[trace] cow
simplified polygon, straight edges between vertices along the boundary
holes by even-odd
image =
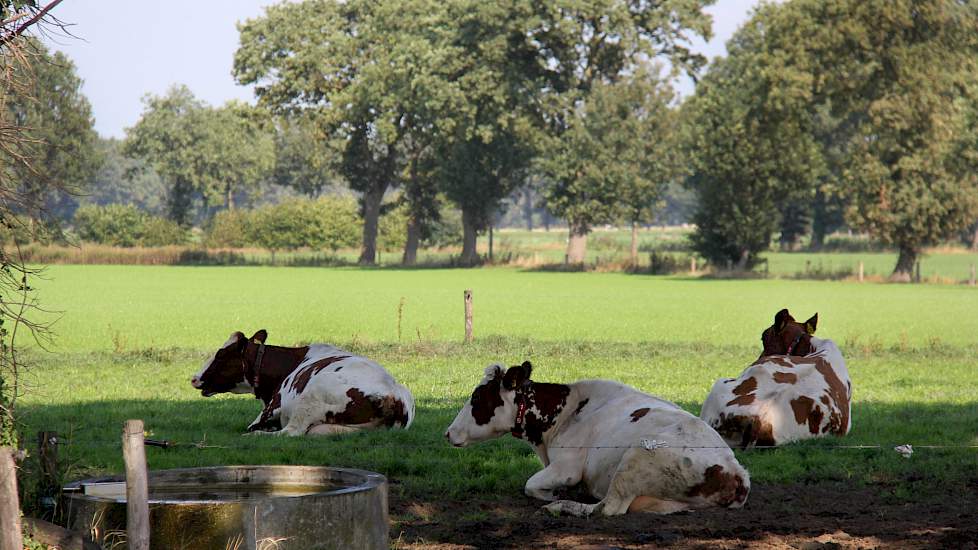
[[[845,436],[851,429],[850,403],[851,399],[851,383],[845,362],[839,349],[832,340],[816,338],[817,313],[804,323],[796,322],[786,308],[776,314],[773,325],[762,333],[763,349],[758,359],[736,378],[725,378],[716,381],[701,410],[700,417],[717,431],[732,448],[742,448],[775,446],[799,440],[830,435]]]
[[[749,475],[716,432],[695,416],[673,404],[611,380],[586,380],[568,384],[541,383],[531,380],[532,366],[528,361],[505,370],[498,364],[487,367],[483,378],[444,434],[455,448],[509,434],[526,441],[532,446],[544,467],[525,483],[525,495],[550,503],[543,508],[554,514],[565,513],[584,517],[594,514],[615,515],[639,511],[663,514],[714,506],[739,508],[745,504],[750,488]],[[581,484],[599,502],[592,504],[557,499],[553,491]]]
[[[252,393],[265,404],[260,414],[248,427],[249,433],[298,436],[338,434],[376,427],[409,427],[414,418],[414,400],[409,390],[399,383],[379,364],[331,345],[320,344],[298,347],[285,347],[266,345],[267,331],[259,330],[250,339],[236,331],[191,380],[191,385],[206,397],[219,393]]]

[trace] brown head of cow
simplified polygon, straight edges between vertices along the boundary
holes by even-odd
[[[194,388],[200,390],[203,397],[208,397],[218,393],[252,393],[253,389],[246,377],[246,356],[248,351],[249,343],[253,342],[257,346],[264,343],[267,337],[267,333],[264,329],[258,331],[249,339],[239,331],[233,332],[227,342],[205,363],[200,371],[192,377],[191,383]]]
[[[804,356],[813,352],[811,338],[816,329],[818,318],[817,313],[803,323],[799,323],[792,317],[787,309],[782,309],[776,314],[773,325],[765,330],[762,334],[762,341],[763,349],[759,357],[774,355],[785,355]]]

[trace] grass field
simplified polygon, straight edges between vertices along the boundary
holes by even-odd
[[[915,492],[965,486],[978,481],[978,449],[921,449],[908,461],[890,449],[894,444],[978,445],[978,385],[974,352],[978,334],[978,289],[959,286],[918,285],[912,286],[781,280],[706,280],[606,273],[541,273],[511,269],[429,270],[223,267],[53,266],[37,285],[45,307],[62,312],[54,328],[58,336],[50,353],[33,351],[28,393],[19,402],[25,433],[52,429],[69,436],[69,476],[121,470],[120,427],[126,418],[143,418],[154,437],[187,444],[205,441],[209,448],[148,449],[150,468],[252,463],[321,464],[366,468],[389,475],[394,493],[404,498],[462,497],[487,499],[520,493],[523,483],[540,465],[528,446],[509,437],[465,449],[449,448],[441,435],[489,362],[534,361],[536,380],[566,382],[584,378],[613,378],[676,402],[695,414],[716,377],[737,375],[759,353],[759,336],[779,308],[787,307],[803,318],[819,312],[819,335],[837,340],[847,357],[854,387],[853,432],[843,440],[821,440],[775,450],[739,453],[756,483],[838,481],[882,487],[895,499],[910,499]],[[200,397],[187,380],[233,330],[251,331],[267,328],[272,344],[329,341],[378,360],[416,394],[418,415],[410,431],[372,432],[337,438],[253,438],[240,435],[261,407],[248,396]],[[474,290],[476,344],[462,345],[462,290]],[[882,450],[827,450],[837,443],[884,446]]]

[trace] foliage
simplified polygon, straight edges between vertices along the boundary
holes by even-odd
[[[11,176],[22,183],[20,191],[38,210],[42,210],[52,218],[69,219],[77,205],[76,195],[84,191],[101,163],[90,102],[81,92],[81,79],[77,76],[74,63],[61,52],[50,53],[38,39],[25,39],[24,47],[31,49],[31,64],[18,66],[24,74],[15,77],[32,83],[10,96],[5,103],[12,120],[25,129],[29,144],[24,153],[32,159],[31,164],[15,163],[10,166]]]
[[[288,199],[278,204],[268,205],[252,210],[223,211],[215,215],[208,225],[203,239],[206,246],[234,248],[259,247],[274,251],[306,248],[331,251],[356,245],[361,224],[355,202],[351,199],[322,197],[318,199]]]
[[[544,190],[547,206],[557,215],[567,220],[571,228],[569,262],[578,263],[583,261],[584,248],[573,250],[574,239],[585,236],[594,225],[612,222],[622,218],[634,223],[650,221],[662,189],[676,169],[668,147],[674,118],[668,107],[672,92],[652,73],[658,68],[641,67],[637,72],[613,84],[592,83],[588,96],[576,101],[576,108],[564,120],[565,127],[562,133],[548,141],[540,156],[539,165],[549,185]]]
[[[696,222],[705,224],[697,237],[702,252],[713,260],[731,261],[748,268],[780,219],[776,210],[796,215],[787,204],[813,202],[817,205],[819,241],[829,227],[833,197],[842,199],[849,224],[900,250],[893,278],[907,281],[921,247],[955,235],[978,216],[978,181],[975,152],[978,40],[978,8],[972,3],[943,0],[910,1],[798,0],[789,3],[763,5],[731,42],[731,54],[697,92],[690,115],[695,170],[691,181],[712,204],[704,203]],[[725,87],[719,74],[727,72]]]
[[[380,206],[387,188],[399,185],[405,154],[420,151],[425,141],[420,137],[436,118],[426,114],[445,100],[438,88],[440,82],[429,73],[440,69],[449,58],[436,45],[442,3],[426,0],[391,3],[357,0],[343,3],[323,2],[285,3],[267,8],[264,16],[241,24],[241,45],[235,55],[234,74],[239,83],[254,84],[260,103],[279,113],[299,114],[313,121],[323,136],[314,143],[321,151],[311,156],[335,160],[336,170],[344,176],[351,188],[361,193],[361,209],[364,220],[361,263],[374,263]],[[324,151],[330,146],[336,153]]]
[[[251,240],[255,230],[251,225],[255,217],[252,211],[239,209],[233,210],[224,210],[216,213],[207,223],[203,237],[203,244],[210,248],[243,248],[252,244]]]
[[[122,151],[123,143],[119,140],[110,138],[98,140],[98,148],[103,159],[102,164],[86,190],[86,194],[79,198],[80,203],[104,206],[110,204],[131,204],[149,213],[156,215],[164,215],[165,208],[166,185],[156,172],[146,167],[144,161],[125,157]]]
[[[276,156],[273,180],[279,185],[291,188],[301,193],[312,196],[320,192],[325,188],[338,182],[341,176],[335,170],[337,162],[335,149],[323,146],[325,138],[310,118],[299,115],[277,117],[278,127],[275,137],[275,146]]]
[[[253,211],[252,232],[250,239],[256,245],[271,250],[292,250],[300,248],[335,250],[356,245],[360,226],[355,203],[351,200],[343,199],[320,198],[315,200],[288,200],[276,205],[262,207]]]
[[[24,34],[30,27],[48,23],[45,10],[32,1],[15,0],[0,3],[0,228],[4,234],[0,251],[0,446],[18,447],[15,407],[24,390],[20,377],[25,366],[19,355],[28,341],[49,342],[50,325],[38,319],[39,308],[36,290],[33,286],[40,269],[28,266],[11,234],[26,228],[35,237],[38,225],[52,223],[44,203],[52,197],[64,197],[71,178],[82,176],[91,168],[88,146],[92,138],[90,112],[86,118],[87,103],[78,93],[78,81],[67,58],[54,58],[65,63],[62,71],[44,65],[49,61],[46,51],[34,40]],[[61,136],[51,132],[60,115],[64,116]],[[45,107],[66,109],[64,113],[42,112]],[[47,85],[64,85],[64,90],[46,90]],[[52,137],[56,140],[51,142],[43,141]]]
[[[685,126],[684,147],[690,169],[687,185],[697,193],[698,206],[693,218],[697,228],[692,237],[694,249],[718,268],[751,269],[757,262],[759,253],[767,248],[772,234],[782,225],[778,205],[814,197],[815,184],[825,170],[808,118],[793,116],[807,107],[811,95],[809,79],[785,67],[786,58],[765,53],[765,37],[771,26],[766,16],[781,6],[765,5],[728,42],[728,57],[715,61],[693,95],[684,105],[682,114]]]
[[[196,196],[207,206],[223,203],[227,208],[234,208],[234,194],[256,189],[259,183],[270,175],[274,165],[274,140],[262,113],[244,104],[231,102],[220,108],[211,108],[196,99],[186,86],[174,86],[163,96],[148,96],[144,98],[145,110],[136,125],[128,129],[124,149],[125,155],[142,159],[169,184],[169,217],[182,225],[189,225],[193,200]]]
[[[90,242],[124,247],[143,246],[162,246],[184,244],[187,240],[187,232],[173,221],[149,215],[134,206],[128,205],[111,204],[107,206],[86,205],[79,208],[74,215],[74,228],[80,239]]]

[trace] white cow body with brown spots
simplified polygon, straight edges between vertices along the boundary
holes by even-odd
[[[298,436],[334,434],[378,427],[409,427],[414,418],[414,402],[410,391],[394,379],[382,366],[367,358],[355,355],[331,345],[321,344],[293,348],[265,345],[266,331],[259,331],[250,340],[237,331],[190,382],[205,396],[226,392],[242,393],[242,388],[249,388],[264,404],[262,411],[247,429],[254,433]]]
[[[349,353],[330,345],[312,345],[302,363],[282,381],[278,391],[279,407],[266,407],[249,428],[250,432],[280,435],[319,435],[341,433],[382,426],[408,428],[413,420],[414,412],[413,395],[382,367],[372,360]],[[281,430],[266,431],[259,427],[268,422],[274,425],[276,420]]]
[[[510,433],[531,443],[545,468],[533,475],[525,485],[526,495],[553,503],[546,509],[584,516],[599,512],[609,516],[637,511],[667,513],[714,506],[741,507],[749,494],[749,476],[717,433],[699,419],[674,404],[613,381],[587,380],[565,385],[531,382],[529,376],[531,366],[526,363],[503,372],[498,364],[487,368],[485,377],[445,434],[455,447]],[[591,505],[557,498],[553,491],[579,485],[600,502]],[[646,450],[642,443],[654,440],[668,447]]]
[[[736,378],[719,379],[714,385],[702,408],[700,417],[717,431],[731,447],[741,448],[779,445],[799,440],[830,435],[846,435],[851,427],[850,403],[851,399],[851,382],[845,362],[839,349],[832,340],[810,337],[811,352],[804,356],[776,355],[761,357]]]

